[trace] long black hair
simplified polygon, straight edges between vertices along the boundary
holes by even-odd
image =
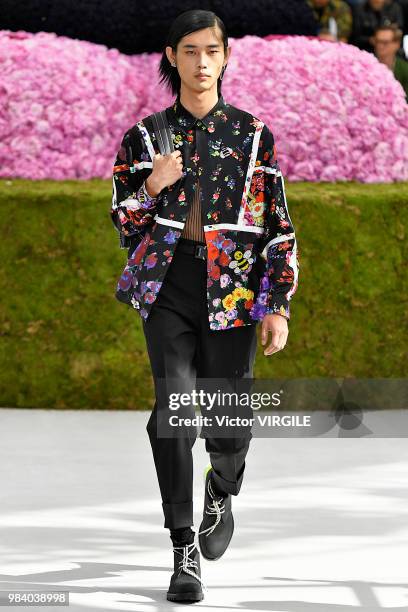
[[[170,89],[173,95],[178,95],[180,91],[181,81],[177,68],[172,66],[167,57],[165,50],[165,46],[171,46],[175,53],[180,40],[185,36],[191,33],[204,28],[218,26],[221,31],[225,55],[228,45],[228,39],[225,24],[214,12],[198,9],[184,11],[184,12],[178,15],[171,25],[167,37],[159,67],[159,72],[161,76],[160,83],[164,82],[166,86]],[[222,80],[218,77],[217,86],[218,96],[221,92],[221,86]]]

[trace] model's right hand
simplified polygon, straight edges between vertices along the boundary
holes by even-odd
[[[164,187],[168,187],[173,184],[182,177],[183,171],[183,158],[180,150],[178,150],[166,155],[155,154],[153,161],[153,169],[151,174],[149,177],[149,184],[155,185],[160,192]]]

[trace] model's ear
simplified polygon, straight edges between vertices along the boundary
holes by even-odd
[[[172,64],[176,61],[175,60],[173,56],[174,55],[173,50],[171,46],[166,46],[165,51],[167,58],[170,64]]]

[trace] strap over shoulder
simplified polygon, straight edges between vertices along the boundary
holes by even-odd
[[[163,155],[169,154],[174,151],[174,147],[171,129],[168,122],[166,111],[162,110],[157,112],[152,115],[153,126],[160,152]]]

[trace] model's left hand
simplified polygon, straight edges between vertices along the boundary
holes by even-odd
[[[268,356],[278,351],[283,349],[286,343],[288,335],[288,328],[287,319],[282,315],[277,313],[273,314],[269,314],[264,317],[262,321],[261,341],[264,346],[268,339],[268,333],[271,332],[272,336],[271,341],[264,351],[264,355]]]

